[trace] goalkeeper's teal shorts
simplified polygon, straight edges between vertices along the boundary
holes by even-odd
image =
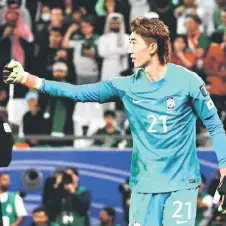
[[[130,210],[130,221],[129,226],[179,226],[177,225],[186,226],[194,226],[195,224],[197,205],[198,188],[194,189],[182,190],[173,192],[165,193],[154,194],[148,193],[138,193],[134,191],[132,192]]]

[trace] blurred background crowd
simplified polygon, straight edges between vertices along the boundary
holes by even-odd
[[[20,62],[26,70],[42,78],[62,82],[66,82],[77,85],[93,83],[119,76],[126,76],[135,72],[127,51],[129,43],[129,21],[135,16],[155,17],[160,19],[169,27],[171,34],[171,62],[185,67],[197,73],[206,83],[207,88],[215,103],[221,119],[226,128],[226,0],[0,0],[0,116],[9,121],[17,138],[15,148],[41,147],[45,146],[56,147],[62,146],[131,148],[130,129],[121,102],[103,104],[93,103],[75,103],[68,99],[45,96],[21,86],[8,86],[2,82],[2,69],[12,58]],[[57,221],[59,225],[89,225],[88,217],[90,201],[89,191],[85,188],[78,186],[77,180],[79,175],[77,170],[67,168],[52,179],[47,181],[47,188],[43,194],[43,206],[34,210],[33,215],[33,225],[52,225],[51,221]],[[198,202],[199,212],[199,225],[205,226],[209,225],[210,216],[214,216],[212,209],[212,193],[219,179],[218,171],[212,181],[208,193],[204,193],[205,177],[200,190],[200,197]],[[10,222],[5,218],[5,226],[11,225],[18,226],[27,212],[23,207],[23,202],[18,193],[9,193],[7,201],[17,203],[10,213],[14,211],[14,216]],[[211,138],[202,123],[197,121],[197,147],[211,147]],[[107,207],[100,211],[101,226],[110,226],[114,225],[115,210]],[[3,183],[9,184],[9,174],[0,174],[0,198],[4,200],[3,194],[7,193],[8,188]],[[121,187],[126,220],[129,204],[129,190],[126,184]],[[76,139],[58,140],[68,135],[72,136],[95,136],[90,139]],[[26,138],[30,135],[48,135],[57,139],[46,139],[42,140],[37,136]],[[72,208],[80,218],[70,215]],[[53,205],[57,212],[50,212]],[[79,203],[80,209],[73,203]],[[226,225],[221,221],[218,225]]]

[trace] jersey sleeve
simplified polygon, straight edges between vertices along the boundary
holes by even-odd
[[[213,115],[217,112],[217,110],[205,86],[205,85],[204,81],[196,74],[194,73],[193,72],[190,80],[189,93],[191,100],[192,105],[198,117],[202,120],[203,120]]]
[[[43,81],[43,86],[42,84],[41,92],[54,96],[64,97],[72,99],[77,102],[96,102],[103,103],[113,101],[115,97],[116,98],[118,97],[122,98],[125,92],[126,87],[125,84],[128,79],[126,77],[115,78],[111,80],[107,80],[102,82],[84,85],[73,85],[68,83],[64,83],[46,80]]]
[[[217,113],[207,119],[203,120],[203,123],[207,129],[212,138],[212,142],[218,161],[220,169],[221,168],[226,168],[226,137],[224,128],[222,123]]]
[[[127,88],[129,80],[129,76],[127,77],[117,77],[110,80],[107,80],[101,83],[100,88],[100,103],[103,103],[111,101],[114,97],[118,97],[121,99],[122,99],[125,93]]]

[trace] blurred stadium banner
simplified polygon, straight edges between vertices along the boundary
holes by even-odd
[[[0,171],[7,171],[11,177],[11,190],[14,191],[22,190],[26,193],[25,202],[28,212],[30,215],[33,209],[41,204],[43,186],[47,177],[52,175],[54,170],[57,168],[62,168],[69,166],[78,168],[80,173],[80,184],[87,187],[91,191],[92,202],[91,215],[92,225],[97,224],[99,209],[105,206],[111,206],[115,208],[117,215],[117,223],[123,225],[123,213],[121,196],[118,190],[119,184],[124,183],[128,177],[129,173],[131,154],[131,150],[105,149],[86,149],[82,150],[76,149],[43,149],[21,150],[22,149],[13,151],[13,161],[7,169],[2,168]],[[217,167],[217,162],[215,153],[210,149],[199,149],[198,155],[201,165],[201,172],[210,180],[213,173]],[[24,182],[27,178],[24,172],[30,169],[35,169],[39,175],[39,184],[28,186]],[[28,222],[32,219],[28,217],[23,225],[29,225]],[[30,179],[35,181],[35,177]]]

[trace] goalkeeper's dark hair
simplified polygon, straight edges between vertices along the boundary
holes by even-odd
[[[131,31],[141,36],[146,43],[148,45],[149,45],[152,39],[156,40],[158,48],[158,57],[161,64],[165,64],[169,62],[170,60],[170,33],[168,27],[160,20],[156,18],[137,17],[136,17],[134,18],[133,18],[130,25]]]

